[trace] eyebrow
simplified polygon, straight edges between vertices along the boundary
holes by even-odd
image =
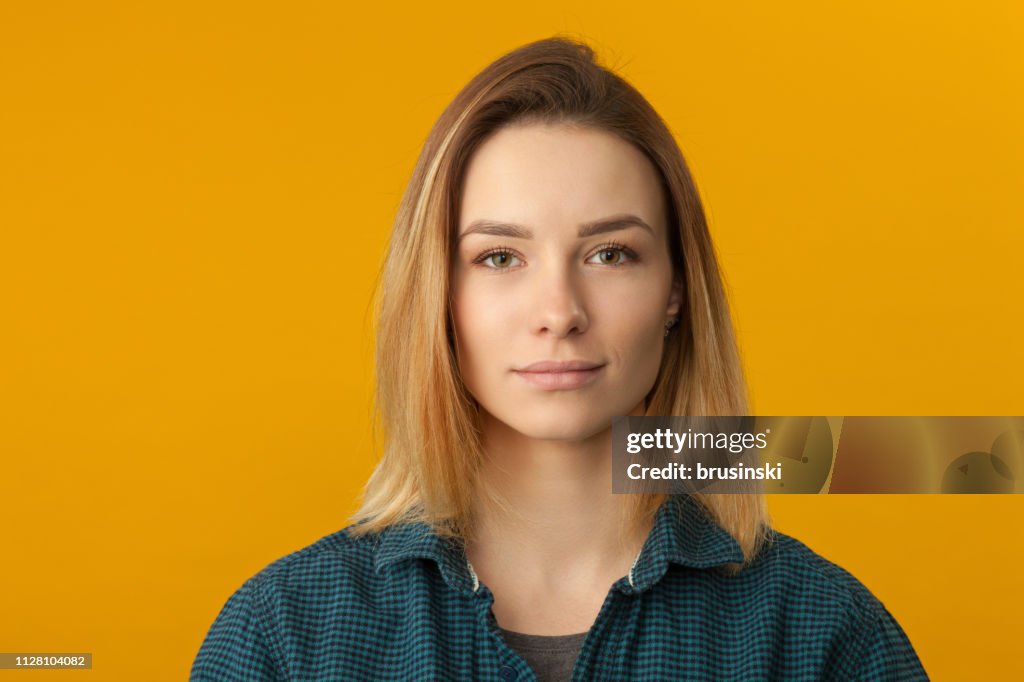
[[[629,227],[638,226],[648,230],[651,234],[655,235],[653,228],[638,216],[631,214],[622,214],[580,224],[577,235],[580,239],[595,235],[625,229]],[[460,242],[462,238],[470,234],[482,234],[527,239],[533,239],[533,231],[519,224],[495,221],[483,219],[479,219],[470,223],[466,230],[458,236],[456,241]]]

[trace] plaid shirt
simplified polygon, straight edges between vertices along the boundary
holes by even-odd
[[[713,567],[743,560],[738,543],[705,515],[689,495],[672,495],[659,510],[652,529],[630,573],[613,583],[576,661],[571,680],[928,680],[908,637],[880,601],[852,575],[791,537],[773,530],[771,542],[750,567],[731,577]],[[193,663],[190,680],[471,680],[507,682],[537,680],[527,663],[501,639],[492,611],[493,593],[475,577],[458,542],[445,541],[420,523],[391,526],[381,533],[354,539],[343,529],[270,564],[234,591],[214,621]]]

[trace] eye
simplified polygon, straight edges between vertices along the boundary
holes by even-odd
[[[485,264],[490,262],[490,265],[485,265],[487,268],[497,270],[507,270],[511,268],[512,260],[518,258],[515,254],[506,249],[497,249],[486,252],[473,261],[476,264]]]
[[[635,259],[636,255],[632,250],[620,244],[614,243],[610,243],[601,246],[599,250],[595,253],[594,258],[597,258],[600,264],[612,266],[618,266]]]

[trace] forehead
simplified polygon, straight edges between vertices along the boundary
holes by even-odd
[[[612,133],[592,128],[548,123],[530,123],[505,126],[494,133],[474,152],[466,170],[459,216],[460,230],[476,218],[520,223],[542,230],[561,227],[575,231],[577,224],[621,213],[637,214],[658,230],[664,230],[663,196],[655,167],[640,150]]]

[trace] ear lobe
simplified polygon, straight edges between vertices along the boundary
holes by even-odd
[[[681,277],[674,277],[672,289],[670,295],[669,303],[666,312],[669,317],[674,317],[678,316],[683,302],[683,293],[684,289]]]

